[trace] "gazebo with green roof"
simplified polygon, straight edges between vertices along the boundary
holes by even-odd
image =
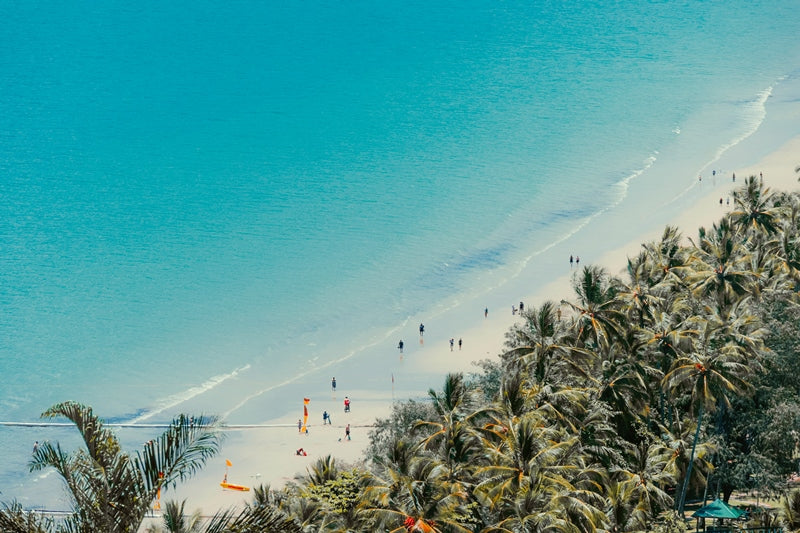
[[[719,498],[713,502],[697,510],[692,516],[696,518],[708,518],[731,519],[737,519],[747,514],[747,511],[742,510],[727,504]]]
[[[736,520],[746,515],[747,511],[742,510],[727,504],[719,498],[713,502],[699,509],[691,515],[695,518],[726,520]],[[732,529],[728,526],[710,527],[705,528],[706,532],[715,531],[729,531]]]

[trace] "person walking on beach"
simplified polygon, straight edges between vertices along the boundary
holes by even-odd
[[[524,302],[520,301],[519,308],[520,313],[522,313],[524,309]]]
[[[570,266],[571,268],[573,267],[574,259],[573,255],[570,255],[569,262],[570,262]]]
[[[331,383],[332,391],[335,392],[336,390],[336,378],[334,377],[332,377]]]
[[[462,341],[461,337],[458,341],[459,351],[461,351],[462,347]]]
[[[419,328],[420,337],[422,337],[424,334],[424,324],[422,323],[420,323]]]
[[[332,424],[332,422],[330,416],[327,412],[328,411],[324,411],[323,414],[323,425],[328,424]]]
[[[452,352],[454,348],[454,340],[452,337],[449,341],[450,347],[450,351]]]
[[[350,425],[349,422],[346,426],[345,431],[345,436],[348,441],[352,440],[351,439],[350,434]]]
[[[579,256],[576,256],[576,269],[579,266],[580,260]]]
[[[39,445],[38,441],[35,441],[32,452],[34,454],[38,451]]]
[[[488,318],[488,308],[485,308],[484,314],[485,318]]]
[[[350,411],[350,401],[349,397],[346,396],[344,400],[344,411],[345,413],[349,413]]]
[[[298,432],[301,432],[302,430],[302,423],[301,419],[298,419],[297,425],[298,429]]]
[[[401,339],[398,344],[398,347],[400,354],[403,354],[404,343],[402,339]]]

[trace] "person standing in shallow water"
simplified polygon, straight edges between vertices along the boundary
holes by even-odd
[[[424,324],[422,323],[420,323],[419,328],[419,333],[421,337],[424,335]]]
[[[571,268],[573,267],[574,259],[573,255],[570,255],[569,262],[570,262],[570,266]]]
[[[400,354],[403,354],[404,343],[402,339],[401,339],[398,344],[398,347]]]
[[[332,377],[331,383],[332,391],[335,392],[336,390],[336,378],[334,377]]]

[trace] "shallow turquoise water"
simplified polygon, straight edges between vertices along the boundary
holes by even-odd
[[[668,158],[676,168],[651,186],[669,196],[681,193],[719,150],[752,131],[763,119],[764,94],[782,80],[796,79],[800,65],[796,1],[773,1],[755,6],[750,2],[463,2],[432,6],[425,2],[278,5],[242,2],[169,5],[154,2],[72,6],[47,3],[0,4],[0,140],[0,372],[0,420],[32,420],[51,403],[71,398],[96,405],[109,420],[162,420],[187,405],[212,406],[237,417],[236,405],[252,393],[339,359],[366,357],[371,347],[400,332],[454,297],[501,284],[520,262],[566,236],[591,214],[616,206],[632,182],[655,180],[652,170]],[[22,451],[0,460],[0,488],[15,485],[30,435],[3,428],[0,443],[5,450],[22,441]],[[223,398],[204,399],[234,382]],[[266,403],[258,406],[264,417],[274,414]]]

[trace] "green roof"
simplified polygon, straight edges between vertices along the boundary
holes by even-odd
[[[731,506],[719,499],[716,499],[715,501],[697,510],[692,516],[698,518],[719,518],[736,519],[746,514],[746,511]]]

